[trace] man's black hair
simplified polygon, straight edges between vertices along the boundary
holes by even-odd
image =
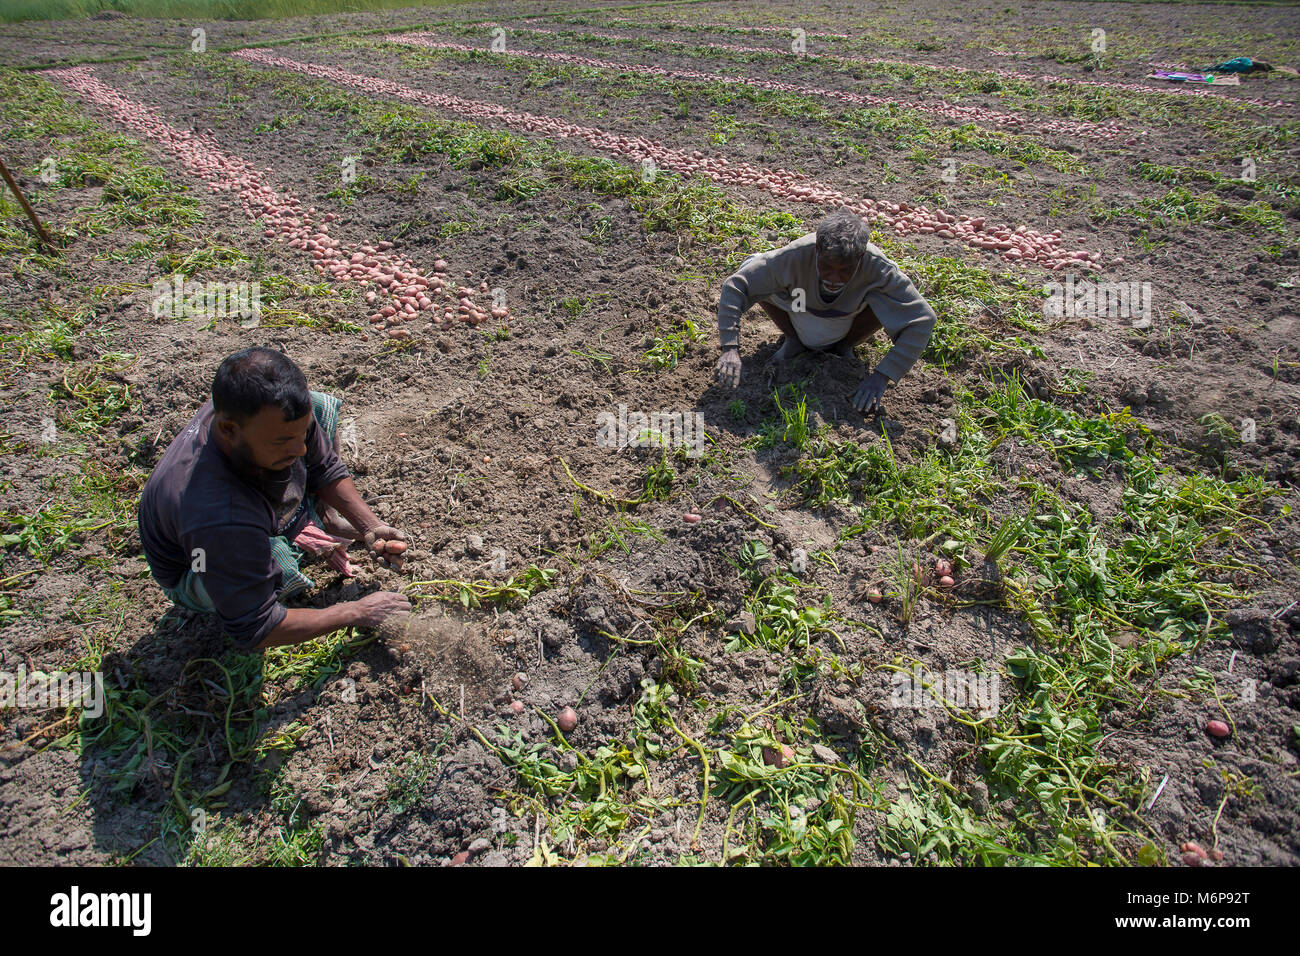
[[[269,405],[278,406],[287,421],[299,419],[311,411],[311,400],[305,376],[299,367],[283,353],[266,347],[251,347],[228,356],[221,364],[213,380],[212,397],[215,411],[242,423]]]

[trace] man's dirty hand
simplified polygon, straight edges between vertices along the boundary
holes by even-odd
[[[878,372],[872,372],[863,381],[851,397],[851,402],[854,407],[865,414],[879,410],[882,406],[882,399],[889,380]]]
[[[724,350],[717,364],[717,375],[719,380],[723,385],[734,388],[740,384],[742,364],[738,348],[729,348]]]
[[[376,556],[396,570],[400,570],[408,544],[403,534],[390,526],[379,524],[366,531],[363,537],[363,544]]]
[[[366,627],[378,627],[392,616],[410,614],[411,604],[410,600],[406,595],[394,592],[381,591],[370,594],[355,602],[356,613],[355,626]]]

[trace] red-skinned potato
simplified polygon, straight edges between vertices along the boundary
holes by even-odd
[[[556,721],[557,725],[563,733],[568,733],[575,729],[579,720],[577,712],[571,706],[566,706],[560,711]]]
[[[1226,738],[1231,732],[1229,727],[1225,722],[1217,720],[1211,720],[1206,723],[1205,728],[1208,733],[1217,738]]]

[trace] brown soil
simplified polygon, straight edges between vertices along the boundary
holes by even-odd
[[[849,440],[878,442],[880,429],[848,405],[863,363],[804,355],[780,371],[762,369],[778,335],[754,310],[744,323],[745,380],[737,394],[713,383],[713,339],[694,345],[675,372],[655,373],[643,361],[648,335],[686,316],[710,325],[723,249],[701,249],[668,233],[647,233],[624,201],[560,185],[510,204],[493,200],[502,172],[454,168],[436,156],[367,172],[392,187],[420,177],[410,194],[384,190],[347,209],[328,198],[338,158],[358,144],[344,117],[323,111],[269,132],[254,132],[294,109],[268,96],[230,104],[156,60],[134,67],[99,65],[96,75],[180,124],[212,129],[223,147],[273,171],[276,185],[340,216],[333,234],[359,242],[388,237],[418,264],[445,257],[452,271],[507,287],[517,322],[500,342],[469,329],[434,332],[407,349],[303,328],[245,330],[149,317],[145,292],[108,301],[93,325],[138,359],[123,375],[143,405],[90,453],[104,466],[143,478],[206,395],[217,359],[252,342],[281,347],[302,366],[312,387],[341,394],[359,440],[348,460],[366,499],[413,540],[402,574],[364,564],[353,582],[316,568],[312,606],[415,580],[482,579],[497,548],[513,574],[531,563],[560,570],[558,585],[506,610],[421,607],[406,628],[356,650],[340,674],[274,702],[265,727],[308,724],[294,751],[235,766],[224,812],[267,834],[280,824],[255,780],[274,768],[325,834],[322,862],[444,864],[462,850],[482,865],[522,864],[534,854],[535,810],[501,797],[516,777],[476,736],[544,745],[543,759],[563,758],[548,721],[569,704],[582,716],[567,742],[584,754],[630,733],[643,679],[660,677],[668,663],[655,648],[611,642],[666,613],[655,601],[718,612],[683,638],[682,651],[704,661],[698,690],[714,707],[736,706],[714,734],[790,694],[784,657],[763,651],[726,652],[726,622],[744,610],[745,584],[727,559],[756,539],[786,562],[795,548],[834,550],[837,568],[816,564],[806,575],[859,625],[816,638],[824,652],[867,664],[909,655],[934,670],[994,659],[1033,640],[1027,625],[1007,610],[972,604],[987,588],[973,573],[954,594],[929,593],[908,629],[862,597],[895,560],[889,535],[838,540],[849,511],[769,504],[790,453],[743,446],[774,413],[773,386],[799,379],[820,402],[809,418]],[[1173,861],[1180,841],[1206,838],[1226,785],[1216,765],[1251,777],[1258,798],[1229,802],[1216,828],[1231,864],[1300,863],[1296,736],[1300,662],[1296,523],[1279,509],[1295,505],[1300,396],[1295,244],[1281,261],[1206,226],[1173,231],[1159,252],[1140,251],[1134,223],[1102,228],[1081,217],[1050,218],[1037,197],[1069,178],[1035,169],[1036,192],[1021,196],[967,186],[953,196],[958,208],[996,197],[1005,220],[1062,229],[1129,263],[1124,278],[1152,282],[1160,318],[1150,334],[1094,322],[1058,324],[1038,339],[1047,359],[1016,366],[1039,394],[1088,413],[1129,407],[1167,446],[1166,461],[1189,471],[1259,471],[1281,486],[1268,529],[1250,541],[1262,571],[1246,583],[1255,596],[1228,619],[1233,636],[1166,666],[1159,685],[1173,690],[1197,668],[1257,681],[1258,701],[1234,707],[1237,734],[1221,742],[1205,736],[1205,701],[1163,696],[1158,706],[1108,712],[1105,757],[1170,779],[1147,818]],[[47,568],[13,554],[4,574],[36,569],[0,645],[0,667],[67,665],[90,637],[106,642],[105,679],[155,696],[221,675],[185,662],[226,652],[211,621],[177,615],[149,577],[137,540],[106,541],[91,534]],[[122,768],[98,753],[45,748],[40,716],[5,714],[0,783],[0,861],[25,864],[176,861],[177,841],[153,841],[176,768],[154,764],[127,793],[111,789]],[[858,680],[819,675],[776,714],[814,721],[846,756],[884,737],[1007,814],[1017,794],[987,792],[962,729],[927,711],[890,710],[888,673],[867,668]],[[560,461],[584,484],[632,498],[654,453],[595,444],[596,415],[622,403],[633,409],[699,409],[722,452],[715,460],[679,462],[672,501],[642,504],[634,515],[661,534],[586,558],[588,544],[614,514],[576,491]],[[581,86],[525,87],[525,74],[465,62],[421,72],[343,49],[287,46],[288,55],[635,134],[647,126],[620,118],[618,99],[597,119],[577,107],[602,100]],[[42,62],[187,43],[188,29],[176,24],[93,21],[0,28],[0,61]],[[953,378],[974,386],[1008,363],[999,359],[948,370],[920,365],[890,393],[883,426],[900,461],[923,456],[954,409]],[[740,138],[717,149],[729,157],[782,166],[895,202],[933,183],[879,183],[883,166],[838,158],[820,144],[816,123],[782,119],[788,153]],[[650,827],[635,860],[672,863],[688,852],[700,795],[699,764],[689,747],[662,761],[642,788],[664,808],[626,831]],[[1105,476],[1074,477],[1034,447],[1006,445],[997,461],[1008,475],[1033,474],[1103,519],[1119,512],[1118,483]],[[202,192],[207,241],[256,252],[268,270],[315,282],[305,255],[263,240],[259,226]],[[426,10],[223,26],[211,44],[436,21]],[[5,388],[9,434],[31,437],[56,410],[48,396],[63,367],[35,362]],[[1088,22],[1094,6],[1121,24],[1218,14],[1164,5],[1032,4],[1024,26]],[[47,479],[76,469],[68,457],[5,456],[6,510],[31,513],[43,504]],[[96,257],[123,237],[79,240],[65,253],[80,284],[152,283],[156,267]],[[1175,164],[1196,149],[1172,129],[1152,130],[1137,153],[1052,142],[1116,172],[1145,157]],[[675,100],[656,93],[633,102],[658,139],[687,148],[710,148],[697,124],[673,119]],[[3,274],[0,295],[26,304],[84,295],[42,274]],[[390,800],[391,772],[412,754],[436,754],[437,765],[407,807]],[[1257,443],[1219,448],[1200,421],[1209,411],[1259,422]],[[860,813],[854,863],[891,863],[874,840],[880,815]],[[109,624],[79,616],[80,601],[97,592],[121,595],[126,610]],[[699,836],[699,857],[719,860],[727,808],[714,803]],[[96,188],[62,190],[41,209],[54,222],[98,198]],[[345,296],[302,304],[316,314],[364,324],[363,306]],[[223,754],[197,751],[186,768],[197,790],[219,778]],[[1257,33],[1280,30],[1294,12],[1235,7]],[[895,798],[911,767],[894,752],[881,766],[884,798]],[[1068,366],[1096,373],[1086,394],[1064,394],[1057,372]],[[479,4],[459,9],[461,18],[509,16],[516,4]],[[14,167],[36,167],[42,144],[14,142]],[[1100,197],[1122,203],[1131,184],[1117,174]],[[75,346],[78,362],[105,350],[89,337]],[[700,60],[668,56],[643,61],[701,69]],[[953,45],[953,59],[974,66],[990,60]],[[1196,322],[1168,320],[1179,302],[1196,310]],[[933,29],[961,38],[963,28],[944,18]],[[837,76],[807,73],[809,85],[835,86]],[[737,119],[771,122],[738,101]],[[770,196],[737,194],[748,205],[772,207]],[[944,251],[941,239],[920,238],[921,252]],[[472,227],[443,239],[444,225],[458,220]],[[575,315],[561,304],[572,297],[591,301]],[[817,211],[789,206],[811,229]],[[1295,119],[1294,104],[1260,121]],[[786,76],[755,60],[752,75]],[[609,353],[608,368],[575,352]],[[747,405],[740,422],[728,410],[737,396]],[[610,223],[605,241],[589,238],[602,219]],[[633,57],[603,48],[588,55]]]

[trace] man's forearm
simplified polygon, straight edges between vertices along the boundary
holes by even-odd
[[[739,326],[741,316],[754,304],[749,297],[738,285],[743,281],[741,276],[731,276],[723,285],[719,294],[718,318],[719,340],[720,349],[724,351],[731,348],[739,349]]]
[[[255,649],[264,649],[277,646],[296,644],[354,624],[357,620],[355,602],[347,602],[320,609],[310,608],[290,608],[280,623],[263,640]]]
[[[887,379],[894,384],[909,372],[919,357],[919,353],[909,346],[902,349],[896,344],[881,360],[877,365],[875,371]]]
[[[877,365],[877,371],[889,378],[891,382],[896,382],[906,375],[920,358],[930,341],[935,322],[931,316],[924,321],[914,322],[905,327],[894,341],[894,345]]]
[[[317,491],[318,498],[339,511],[358,531],[363,533],[372,528],[383,523],[363,501],[351,477],[347,476],[330,485],[324,486]]]
[[[721,351],[725,351],[729,349],[739,349],[739,331],[738,324],[725,324],[720,319],[719,326],[719,347]]]

